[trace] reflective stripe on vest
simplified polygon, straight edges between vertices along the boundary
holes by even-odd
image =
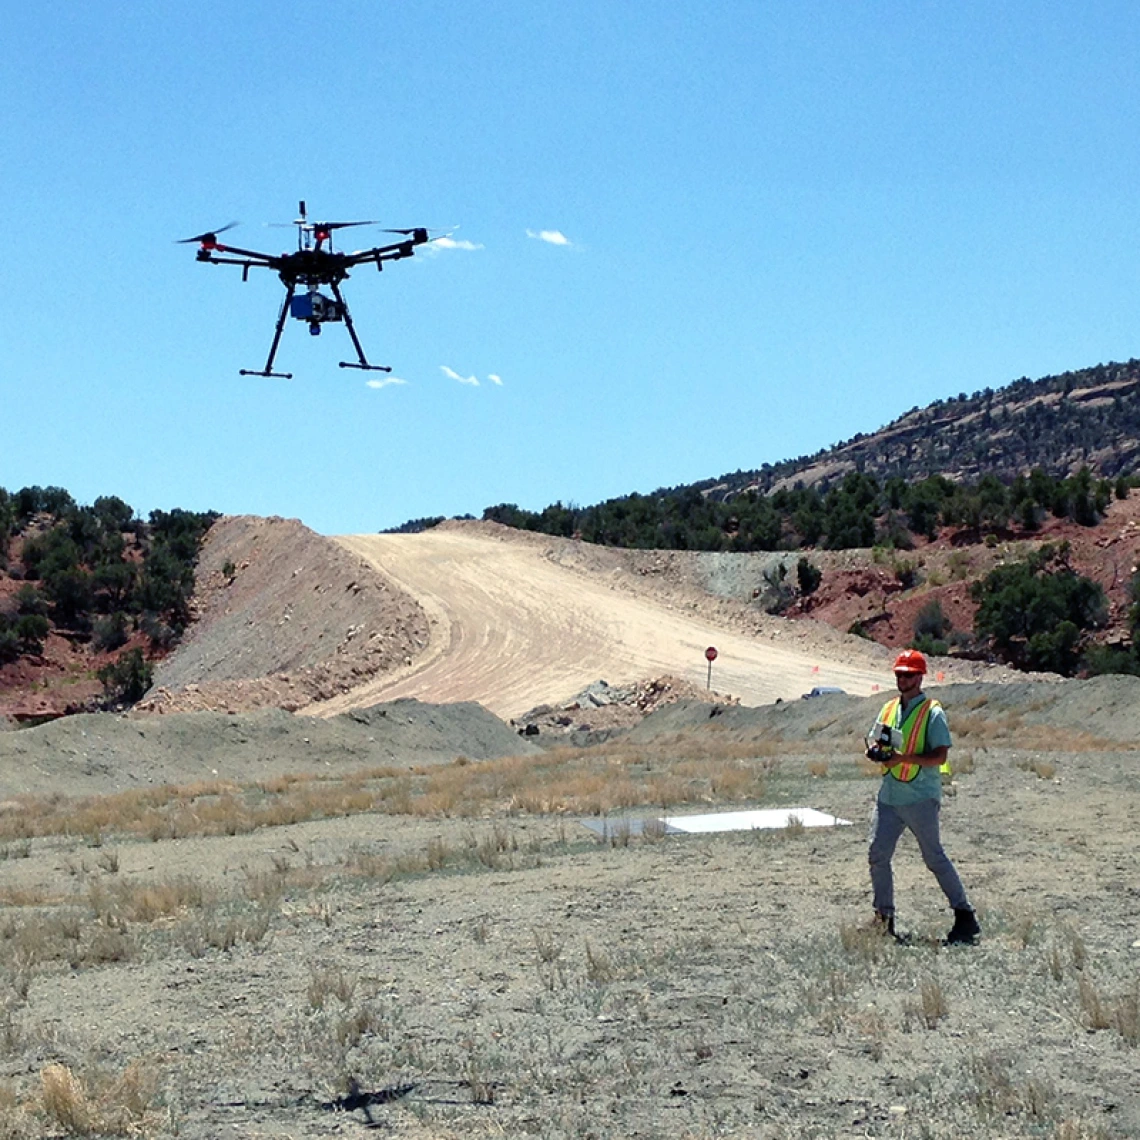
[[[902,753],[922,756],[926,750],[926,730],[933,708],[941,706],[931,698],[926,698],[913,709],[904,722],[900,724],[901,698],[896,697],[886,703],[880,713],[879,721],[901,731],[903,738]],[[894,778],[904,782],[913,780],[921,769],[921,765],[908,761],[902,761],[888,768],[888,773]]]

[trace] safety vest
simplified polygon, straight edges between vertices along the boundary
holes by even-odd
[[[942,705],[929,696],[915,706],[903,722],[899,723],[902,699],[897,696],[886,703],[879,714],[879,722],[899,730],[903,737],[902,753],[922,756],[926,751],[926,732],[931,713]],[[901,781],[909,782],[917,776],[922,766],[910,761],[902,761],[888,768],[888,774]],[[947,760],[940,767],[940,772],[949,774],[951,770]]]

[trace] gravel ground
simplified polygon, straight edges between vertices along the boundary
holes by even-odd
[[[686,771],[694,789],[737,770],[756,777],[749,795],[717,806],[812,806],[857,823],[835,829],[598,841],[572,813],[536,814],[492,795],[356,811],[208,835],[89,828],[20,837],[38,816],[9,774],[38,762],[29,751],[0,758],[9,803],[0,820],[0,1137],[49,1137],[96,1132],[216,1138],[363,1136],[370,1125],[404,1137],[970,1137],[1126,1138],[1139,1134],[1140,912],[1134,822],[1140,680],[1118,678],[1053,685],[945,687],[960,772],[944,809],[944,839],[979,909],[985,933],[978,947],[942,948],[949,915],[908,839],[896,859],[901,923],[913,937],[907,947],[868,937],[864,824],[876,787],[854,756],[877,699],[834,697],[755,709],[676,702],[594,755],[600,784]],[[324,725],[284,714],[208,718],[197,736],[185,736],[180,717],[111,721],[94,736],[61,735],[61,725],[5,735],[54,758],[37,788],[65,816],[75,790],[120,789],[122,771],[163,775],[177,753],[235,757],[231,779],[262,776],[261,762],[230,743],[234,733],[272,757],[279,773],[312,756],[326,781],[354,762],[332,743],[375,732],[389,710]],[[551,756],[476,761],[467,721],[464,760],[423,771],[506,786]],[[202,787],[184,810],[201,819],[228,794]],[[101,775],[78,749],[95,738],[106,766]],[[640,816],[662,810],[633,796],[627,810]],[[451,724],[454,710],[416,709]],[[527,744],[500,724],[502,745]],[[711,809],[696,792],[689,811]]]

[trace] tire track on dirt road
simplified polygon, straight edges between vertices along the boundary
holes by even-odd
[[[883,665],[829,662],[820,652],[779,645],[674,610],[649,598],[618,590],[610,582],[561,567],[546,557],[540,544],[509,541],[461,529],[440,528],[417,534],[377,534],[340,537],[337,541],[417,599],[429,615],[432,633],[428,648],[408,666],[303,711],[325,716],[404,696],[441,703],[471,700],[504,718],[517,716],[538,704],[566,699],[596,680],[625,684],[669,673],[703,686],[707,681],[706,646],[715,645],[720,653],[712,672],[713,687],[752,706],[797,697],[815,684],[837,685],[852,693],[867,694],[884,679]]]

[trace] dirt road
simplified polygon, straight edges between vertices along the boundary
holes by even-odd
[[[853,693],[866,694],[883,681],[883,666],[868,646],[866,664],[829,662],[822,653],[729,631],[702,618],[617,589],[603,577],[580,574],[545,557],[543,544],[500,540],[482,531],[439,528],[421,534],[348,536],[337,540],[416,598],[431,618],[431,644],[411,665],[304,711],[326,715],[405,696],[436,702],[475,700],[502,718],[516,716],[539,703],[567,697],[599,678],[618,685],[667,672],[703,685],[708,681],[705,648],[715,645],[719,654],[712,671],[712,687],[752,705],[796,698],[814,685],[837,685]]]

